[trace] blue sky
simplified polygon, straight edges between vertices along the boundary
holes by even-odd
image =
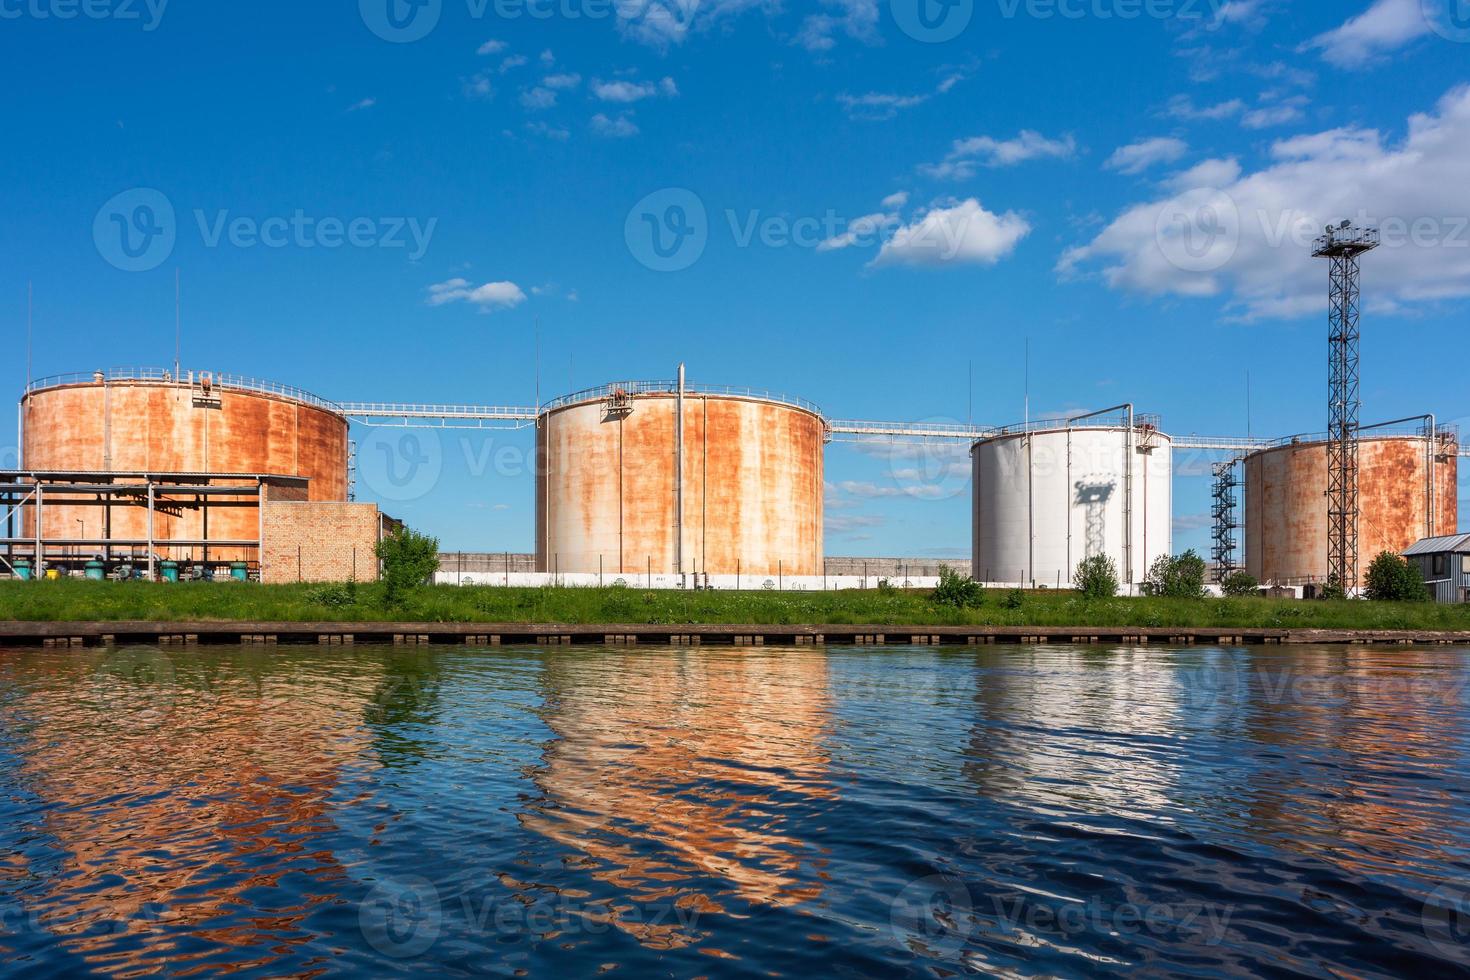
[[[1470,13],[1456,0],[1229,0],[922,0],[840,0],[804,5],[725,0],[551,0],[533,17],[524,3],[463,0],[389,0],[221,5],[100,0],[0,0],[0,127],[0,319],[12,341],[4,366],[12,392],[23,387],[26,282],[35,288],[34,375],[172,362],[174,270],[183,277],[185,366],[270,378],[343,400],[531,404],[539,319],[542,396],[620,379],[669,377],[683,359],[693,381],[765,388],[813,399],[833,418],[966,420],[972,396],[975,421],[1005,425],[1021,418],[1027,339],[1033,417],[1132,402],[1172,432],[1244,433],[1247,370],[1256,436],[1325,427],[1325,274],[1302,238],[1342,216],[1381,224],[1386,246],[1364,260],[1364,421],[1435,411],[1444,420],[1470,422],[1464,363],[1470,275]],[[968,484],[941,453],[834,445],[829,451],[829,554],[968,554]],[[531,549],[530,433],[419,434],[437,476],[385,507],[440,536],[447,549]],[[1207,545],[1208,483],[1197,460],[1176,478],[1176,548]],[[673,252],[659,256],[642,215],[651,217]],[[364,457],[363,498],[384,487]],[[123,221],[140,255],[120,251]]]

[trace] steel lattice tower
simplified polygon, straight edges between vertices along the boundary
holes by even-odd
[[[1239,527],[1236,511],[1236,488],[1240,485],[1235,473],[1239,457],[1213,464],[1214,481],[1212,487],[1213,504],[1212,558],[1216,566],[1216,582],[1221,583],[1239,567],[1235,562],[1236,542],[1235,532]]]
[[[1379,246],[1378,230],[1356,228],[1348,220],[1335,227],[1329,226],[1316,243],[1312,256],[1330,259],[1329,300],[1328,545],[1328,581],[1348,591],[1356,587],[1358,575],[1358,448],[1360,393],[1359,370],[1359,256]]]

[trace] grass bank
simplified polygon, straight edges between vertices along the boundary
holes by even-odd
[[[959,609],[935,605],[926,591],[754,592],[661,592],[627,588],[577,589],[434,586],[421,588],[398,608],[385,608],[378,586],[357,586],[353,595],[345,586],[121,583],[66,580],[41,582],[0,582],[0,619],[27,621],[371,621],[615,624],[889,625],[1098,626],[1449,630],[1470,631],[1470,607],[1357,601],[1313,602],[1253,598],[1188,600],[1148,598],[1084,599],[1072,592],[1027,592],[1015,607],[1005,591],[989,591],[979,607]]]

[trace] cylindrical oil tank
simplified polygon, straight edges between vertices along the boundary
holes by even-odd
[[[310,478],[303,497],[315,501],[347,500],[349,459],[348,421],[325,401],[293,388],[209,374],[186,374],[176,381],[159,372],[128,371],[69,377],[37,383],[22,401],[23,465],[30,471],[99,472],[170,474],[254,474]],[[154,509],[154,539],[257,540],[260,519],[253,498],[212,498],[209,508],[169,502]],[[146,539],[147,510],[142,500],[101,506],[46,505],[43,509],[44,535],[57,539]],[[200,547],[158,550],[161,557],[202,558]],[[26,507],[25,535],[34,534],[34,508]],[[211,549],[210,557],[229,558],[228,549]],[[211,483],[242,484],[240,480],[215,480]]]
[[[536,557],[539,571],[606,574],[818,575],[822,567],[825,421],[813,405],[769,397],[690,387],[681,397],[675,384],[642,382],[608,386],[560,399],[540,415],[537,437]]]
[[[1325,581],[1328,575],[1328,443],[1304,440],[1270,448],[1249,455],[1244,462],[1245,569],[1263,583],[1296,584]],[[1453,442],[1419,436],[1364,436],[1359,440],[1359,503],[1357,527],[1360,575],[1374,556],[1385,550],[1398,553],[1422,537],[1457,531],[1457,461]]]
[[[1155,558],[1170,553],[1172,546],[1172,450],[1170,438],[1150,425],[1080,425],[1002,434],[973,444],[972,576],[977,580],[1050,587],[1069,586],[1078,564],[1085,558],[1105,554],[1113,559],[1123,584],[1141,582]]]

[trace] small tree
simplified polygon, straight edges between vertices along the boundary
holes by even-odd
[[[1255,577],[1244,571],[1235,571],[1226,576],[1221,584],[1222,590],[1225,595],[1231,597],[1243,597],[1255,595],[1259,588],[1259,582]]]
[[[1100,554],[1085,558],[1078,564],[1074,576],[1075,580],[1074,585],[1078,592],[1087,599],[1103,599],[1115,597],[1119,588],[1118,573],[1113,559],[1109,556]]]
[[[438,567],[439,539],[405,528],[381,538],[376,547],[376,554],[381,563],[385,603],[390,606],[399,606],[417,588],[425,583]]]
[[[1149,595],[1173,598],[1184,598],[1197,599],[1205,596],[1205,582],[1206,566],[1204,560],[1191,549],[1178,556],[1163,555],[1156,559],[1149,571],[1144,584],[1145,590]]]
[[[1364,594],[1367,599],[1379,601],[1424,601],[1429,598],[1419,567],[1396,554],[1385,550],[1373,559],[1367,571]]]
[[[939,584],[930,596],[936,604],[952,606],[958,608],[974,607],[983,604],[984,592],[980,585],[967,576],[962,575],[948,567],[941,567]]]

